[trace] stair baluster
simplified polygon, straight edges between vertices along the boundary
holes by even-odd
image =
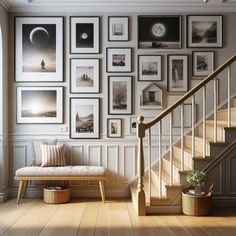
[[[227,87],[228,93],[228,127],[231,127],[231,105],[230,101],[231,95],[231,68],[229,64],[228,71],[227,85],[228,89]]]
[[[192,125],[191,130],[192,128],[192,157],[191,164],[192,168],[194,167],[193,164],[193,158],[195,155],[195,95],[192,95],[192,106],[191,110],[192,114],[192,119],[191,121]]]
[[[149,128],[148,131],[149,131],[148,136],[148,174],[149,184],[148,188],[149,196],[149,202],[151,202],[151,158],[152,160],[151,153],[151,128]]]
[[[181,125],[181,171],[184,171],[184,104],[183,102],[180,106],[181,113],[180,115],[181,117],[180,121]]]
[[[169,176],[170,178],[169,183],[170,181],[170,186],[174,185],[173,184],[173,126],[172,128],[173,124],[173,120],[172,122],[173,116],[173,114],[174,113],[170,112],[170,176]]]
[[[207,157],[206,156],[206,86],[203,86],[202,95],[203,96],[202,101],[203,99],[202,104],[203,109],[202,113],[203,119],[202,118],[203,122],[202,124],[203,124],[202,128],[203,126],[203,158]]]
[[[217,140],[217,107],[218,103],[217,101],[218,99],[217,86],[218,88],[217,84],[217,80],[215,76],[214,81],[214,106],[213,104],[214,108],[214,141],[216,144]]]
[[[159,183],[158,181],[159,185],[159,196],[161,199],[162,195],[162,121],[159,121],[159,156],[158,154],[159,162]]]

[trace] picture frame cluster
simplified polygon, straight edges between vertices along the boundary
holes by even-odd
[[[102,81],[107,80],[107,119],[106,126],[108,138],[121,138],[124,125],[123,115],[132,116],[135,110],[133,103],[133,87],[136,76],[140,91],[138,104],[140,109],[153,110],[163,109],[165,105],[164,95],[183,94],[189,90],[189,67],[190,55],[177,52],[183,48],[182,30],[183,16],[177,15],[137,15],[137,24],[137,60],[133,58],[134,48],[130,47],[131,33],[130,28],[131,24],[129,16],[107,16],[107,46],[105,50],[106,63],[102,63],[101,54],[101,16],[69,16],[69,23],[69,100],[69,128],[70,138],[83,139],[100,138],[100,113],[101,101],[100,94]],[[64,66],[64,17],[58,16],[39,16],[31,17],[15,16],[15,82],[19,85],[16,89],[17,104],[16,120],[17,124],[64,124],[64,105],[65,101],[64,92],[65,73]],[[215,67],[215,52],[206,50],[206,48],[223,48],[223,15],[188,15],[185,17],[186,23],[186,48],[191,49],[195,47],[196,51],[191,51],[192,65],[192,79],[200,79],[207,76],[213,72]],[[134,134],[136,127],[134,117],[130,118],[130,134]],[[101,76],[102,70],[101,65],[104,65],[107,77]],[[165,77],[167,81],[166,87],[162,85]],[[190,110],[189,103],[183,109]],[[134,60],[136,61],[138,67],[134,67]],[[162,67],[165,62],[167,70]],[[88,95],[88,97],[80,96],[80,94]],[[24,84],[30,82],[30,87]],[[135,76],[130,73],[136,72]],[[186,126],[190,125],[187,120]]]

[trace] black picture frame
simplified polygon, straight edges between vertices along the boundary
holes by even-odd
[[[222,48],[223,46],[223,15],[187,15],[186,33],[187,35],[187,48]],[[193,33],[193,27],[191,23],[196,22],[194,27],[195,31],[195,33]],[[193,34],[195,35],[195,42],[193,42]],[[216,24],[212,23],[214,20]],[[197,34],[197,29],[199,32],[199,34]],[[210,42],[203,42],[207,40]],[[215,32],[214,28],[216,28]],[[205,26],[204,24],[205,21]],[[211,36],[208,35],[210,34]]]
[[[122,119],[120,118],[108,118],[107,121],[107,137],[110,138],[121,138],[122,136]],[[113,124],[109,122],[112,122],[113,120],[114,125],[115,126],[113,126],[114,131],[111,130],[112,127],[109,125],[111,125]]]
[[[182,48],[182,16],[176,15],[139,15],[138,18],[138,43],[137,47],[140,49],[178,49]]]

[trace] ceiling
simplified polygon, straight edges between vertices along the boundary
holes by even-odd
[[[226,12],[236,12],[236,0],[169,0],[63,0],[0,0],[0,4],[9,12],[64,12],[97,12],[95,13],[104,12],[200,12],[216,12],[220,13],[225,11]]]

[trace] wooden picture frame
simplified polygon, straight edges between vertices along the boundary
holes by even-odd
[[[118,138],[122,137],[122,119],[118,118],[108,118],[107,121],[107,137],[110,138]]]
[[[16,16],[15,19],[15,82],[63,82],[63,61],[64,45],[63,40],[64,36],[63,27],[64,17],[52,17],[48,16],[42,17],[28,17]]]

